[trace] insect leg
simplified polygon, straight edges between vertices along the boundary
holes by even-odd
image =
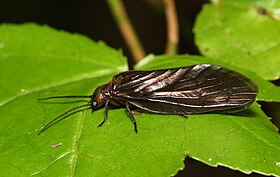
[[[187,115],[179,115],[183,118],[188,118]]]
[[[97,126],[100,127],[106,122],[108,115],[108,109],[109,101],[108,99],[105,103],[104,110],[105,108],[104,113],[104,118],[102,122]]]
[[[126,103],[126,108],[128,112],[130,118],[134,125],[134,129],[137,134],[137,124],[135,119],[131,111],[128,103]]]

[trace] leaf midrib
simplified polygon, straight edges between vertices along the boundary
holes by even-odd
[[[85,114],[86,111],[83,111],[82,114],[81,118],[78,124],[78,127],[76,132],[76,136],[74,138],[74,144],[73,151],[74,155],[72,161],[70,162],[72,162],[70,166],[72,168],[71,171],[71,175],[69,176],[74,177],[75,175],[76,170],[78,155],[78,147],[81,134],[82,130],[84,124]]]

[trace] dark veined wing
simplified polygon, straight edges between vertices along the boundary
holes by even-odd
[[[220,66],[208,64],[199,64],[193,66],[170,69],[149,71],[128,71],[117,75],[113,78],[112,85],[112,93],[116,99],[124,103],[127,102],[134,106],[151,112],[171,114],[183,114],[202,113],[215,111],[230,112],[235,112],[243,110],[249,107],[253,103],[258,92],[258,88],[255,83],[248,78],[239,73]]]

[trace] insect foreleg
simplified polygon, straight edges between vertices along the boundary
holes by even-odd
[[[130,103],[126,103],[126,108],[128,112],[130,118],[134,125],[134,129],[137,134],[137,124],[135,119],[130,109],[129,104]]]
[[[188,118],[187,115],[179,115],[183,118]]]
[[[108,115],[108,111],[109,101],[108,99],[105,103],[104,112],[104,118],[102,122],[97,126],[100,127],[106,122]]]

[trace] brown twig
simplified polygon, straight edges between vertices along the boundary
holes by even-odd
[[[165,10],[167,22],[167,34],[168,32],[167,38],[167,42],[165,52],[167,54],[176,54],[177,52],[179,38],[178,22],[174,0],[165,0]]]
[[[117,23],[122,34],[125,39],[127,44],[130,49],[136,63],[138,62],[145,57],[145,52],[143,48],[140,43],[135,31],[128,17],[123,4],[121,0],[107,0],[108,3],[111,9],[111,11],[115,19],[116,23]]]

